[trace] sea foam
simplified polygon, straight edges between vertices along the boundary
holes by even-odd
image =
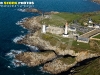
[[[17,9],[17,11],[25,12],[25,9]]]
[[[19,54],[25,51],[19,50],[11,50],[8,54],[7,52],[5,56],[7,56],[11,58],[15,58],[15,55]]]
[[[18,43],[16,42],[21,40],[26,36],[19,35],[21,36],[17,36],[17,37],[13,39],[13,42]]]
[[[35,46],[27,45],[25,45],[29,47],[32,52],[39,52],[39,49]]]
[[[7,52],[5,56],[9,57],[10,59],[9,60],[11,61],[10,66],[13,66],[15,69],[15,67],[26,66],[26,64],[21,61],[15,59],[15,57],[16,55],[21,53],[25,51],[19,50],[11,50],[8,54]],[[8,68],[10,68],[9,65]]]

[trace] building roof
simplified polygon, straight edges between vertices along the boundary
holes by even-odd
[[[89,42],[89,38],[82,37],[78,37],[77,41],[84,42],[88,43]]]

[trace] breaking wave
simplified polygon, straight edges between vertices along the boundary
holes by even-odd
[[[25,9],[17,9],[17,11],[24,12],[25,12]]]
[[[46,73],[50,73],[48,72],[43,70],[43,67],[40,66],[38,71],[41,71],[42,73],[42,74]]]
[[[25,23],[28,18],[29,17],[27,17],[26,17],[22,19],[15,24],[18,25],[22,25],[24,21]]]
[[[17,37],[13,39],[13,42],[18,43],[16,42],[21,40],[26,36],[19,35],[21,36],[17,36]]]
[[[25,51],[19,50],[11,50],[8,54],[7,52],[5,56],[8,57],[11,63],[10,64],[8,67],[9,69],[12,65],[13,68],[22,66],[26,66],[26,64],[21,61],[15,59],[15,57],[16,55],[24,52]]]
[[[39,49],[35,46],[27,45],[25,45],[29,47],[32,52],[39,52]]]

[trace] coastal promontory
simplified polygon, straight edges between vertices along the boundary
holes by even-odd
[[[43,70],[52,74],[58,74],[62,72],[67,71],[74,67],[81,62],[86,61],[84,60],[95,58],[99,58],[100,56],[100,51],[99,47],[100,43],[99,39],[94,38],[94,34],[98,35],[100,31],[95,27],[97,26],[92,26],[94,23],[98,23],[99,25],[99,20],[100,19],[96,18],[99,14],[100,16],[100,12],[84,13],[72,13],[58,12],[54,14],[54,11],[53,14],[43,14],[39,16],[24,19],[24,21],[18,22],[20,25],[26,28],[30,31],[25,37],[17,42],[19,44],[23,44],[33,46],[35,46],[39,48],[39,52],[26,52],[16,55],[16,59],[21,61],[25,63],[30,67],[33,67],[44,63]],[[89,27],[90,25],[93,27]]]

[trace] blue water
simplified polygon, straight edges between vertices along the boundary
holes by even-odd
[[[23,13],[16,10],[18,8],[0,8],[0,75],[49,75],[48,73],[44,73],[40,71],[39,71],[40,66],[34,67],[28,68],[30,67],[21,67],[13,68],[15,67],[8,68],[7,66],[11,65],[11,60],[6,57],[5,58],[5,54],[11,51],[12,50],[20,50],[27,51],[30,49],[24,45],[17,44],[13,42],[13,39],[18,36],[27,34],[28,32],[27,30],[22,28],[22,27],[15,24],[18,21],[25,17],[29,17],[38,15],[39,14],[27,13]],[[92,2],[89,0],[32,0],[35,2],[34,7],[42,11],[52,11],[69,12],[86,12],[99,11],[100,9],[100,5]],[[23,1],[21,0],[13,0],[16,1]],[[26,0],[29,1],[33,1],[31,0]],[[24,31],[24,33],[20,32],[23,31]],[[0,0],[0,1],[4,1],[2,0]],[[10,1],[12,0],[7,0]]]

